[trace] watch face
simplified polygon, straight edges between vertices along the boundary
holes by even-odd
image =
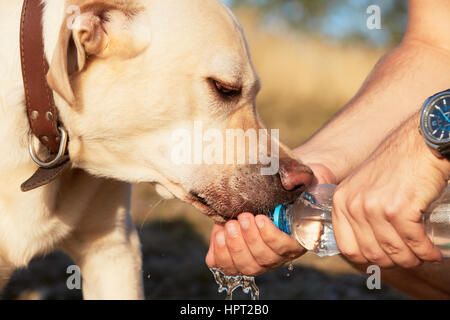
[[[430,101],[425,108],[422,114],[423,117],[422,122],[422,126],[423,130],[428,137],[431,141],[437,144],[442,144],[450,142],[450,93],[446,93],[439,96]]]

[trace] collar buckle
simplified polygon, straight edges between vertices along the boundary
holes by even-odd
[[[67,148],[68,136],[67,131],[63,127],[57,126],[60,133],[60,143],[57,155],[54,159],[48,162],[42,162],[37,155],[33,145],[33,134],[31,131],[29,135],[28,145],[29,153],[32,159],[39,167],[47,169],[52,168],[58,165],[64,157]]]

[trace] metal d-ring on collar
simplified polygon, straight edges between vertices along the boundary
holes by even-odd
[[[48,162],[44,162],[40,160],[36,154],[33,144],[33,134],[34,133],[30,132],[28,144],[29,144],[29,153],[32,159],[39,167],[44,168],[52,168],[59,164],[61,159],[62,159],[65,154],[67,145],[68,137],[67,131],[62,127],[58,126],[58,129],[61,135],[60,139],[60,143],[57,155],[52,161]]]

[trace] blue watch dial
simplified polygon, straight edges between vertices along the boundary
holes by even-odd
[[[424,111],[423,116],[423,128],[425,132],[432,141],[439,144],[450,142],[450,95],[444,95],[430,102]]]

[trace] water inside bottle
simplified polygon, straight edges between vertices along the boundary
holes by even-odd
[[[443,196],[433,203],[427,211],[427,212],[422,215],[425,231],[435,246],[442,252],[443,257],[450,257],[450,195],[447,191]]]
[[[303,194],[292,209],[301,213],[293,216],[294,218],[291,224],[294,228],[293,233],[299,243],[308,250],[313,252],[319,256],[330,256],[340,254],[334,236],[331,219],[332,201],[332,196],[336,186],[330,185],[320,185],[313,188]]]

